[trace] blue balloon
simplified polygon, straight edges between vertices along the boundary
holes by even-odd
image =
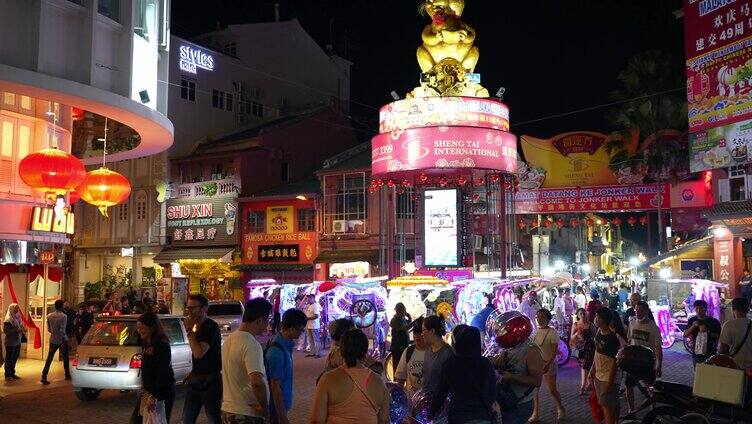
[[[432,420],[428,420],[428,415],[433,396],[433,392],[425,392],[421,390],[415,393],[412,398],[412,418],[420,424],[440,424],[447,423],[448,419],[447,415],[448,411],[449,398],[447,398],[437,414]]]
[[[410,402],[406,391],[399,385],[395,383],[390,382],[386,384],[390,394],[390,420],[391,424],[402,424],[405,418],[409,417],[410,413]]]

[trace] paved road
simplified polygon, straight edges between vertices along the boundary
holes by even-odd
[[[55,381],[52,385],[42,389],[10,394],[0,402],[0,422],[4,424],[29,423],[74,423],[78,424],[93,423],[127,423],[136,401],[135,395],[131,393],[120,393],[116,391],[105,391],[96,402],[81,402],[76,399],[69,384],[63,381]],[[300,353],[295,355],[295,399],[291,419],[293,424],[303,424],[307,422],[313,397],[315,380],[323,366],[323,359],[304,358]],[[573,360],[559,371],[559,385],[569,417],[567,422],[576,423],[592,422],[589,413],[586,397],[578,396],[579,370],[577,363]],[[664,366],[664,378],[671,381],[688,384],[692,382],[692,372],[691,359],[678,342],[673,349],[665,353]],[[549,396],[545,389],[542,395],[543,402],[541,418],[543,422],[554,423],[555,409]],[[178,389],[175,408],[171,422],[178,423],[182,412],[184,393],[184,389]],[[24,385],[35,385],[37,376],[22,374]],[[207,423],[205,416],[201,416],[199,423]]]

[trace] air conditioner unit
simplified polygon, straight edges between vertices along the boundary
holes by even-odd
[[[334,220],[333,222],[332,229],[333,233],[345,233],[347,228],[347,221],[345,220]]]

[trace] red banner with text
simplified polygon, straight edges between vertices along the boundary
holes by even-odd
[[[515,194],[515,213],[520,214],[557,213],[608,212],[647,210],[656,209],[659,205],[663,208],[670,208],[669,185],[642,184],[640,185],[614,186],[599,186],[547,189],[529,190],[522,190]],[[658,195],[659,186],[662,194]]]

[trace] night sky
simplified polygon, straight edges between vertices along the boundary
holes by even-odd
[[[481,73],[483,85],[493,94],[503,85],[506,89],[504,100],[511,108],[512,133],[545,137],[571,130],[611,130],[605,119],[606,108],[527,124],[523,122],[609,103],[609,94],[617,85],[617,75],[632,55],[651,49],[658,49],[672,55],[680,65],[683,61],[683,21],[675,19],[671,12],[681,8],[681,0],[648,0],[512,1],[468,0],[463,18],[479,33],[476,42],[482,55],[475,71]],[[331,44],[335,52],[353,62],[351,86],[351,114],[376,130],[377,107],[391,100],[389,94],[393,89],[403,96],[417,84],[419,70],[414,53],[420,42],[420,33],[429,18],[417,15],[419,0],[281,0],[281,19],[287,20],[295,17],[322,47]],[[218,25],[271,21],[274,15],[273,0],[225,0],[180,0],[172,3],[172,31],[177,35],[187,37],[216,29]]]

